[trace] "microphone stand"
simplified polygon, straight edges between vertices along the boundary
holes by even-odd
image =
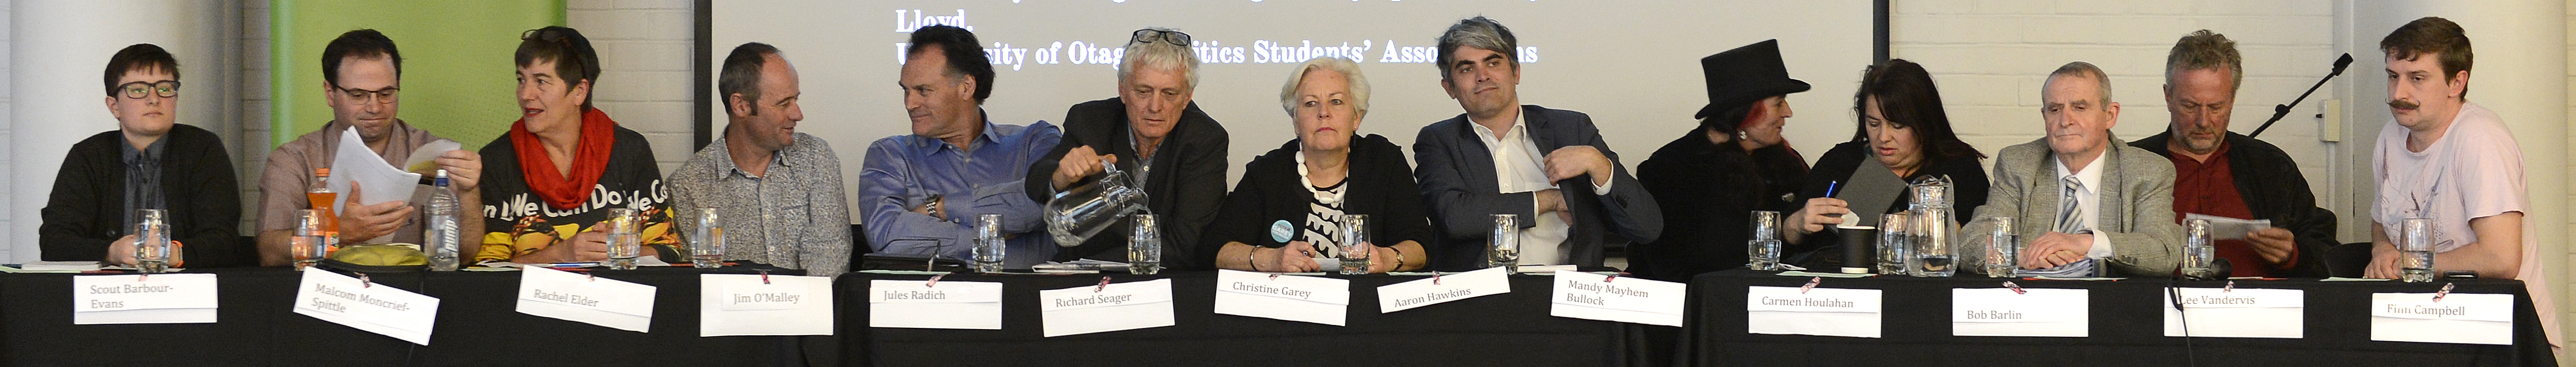
[[[2323,84],[2344,72],[2354,59],[2347,53],[2341,55],[2335,62],[2330,73],[2309,88],[2290,103],[2275,106],[2274,114],[2252,133],[2248,134],[2249,138],[2257,136],[2287,115],[2293,107],[2302,102],[2316,90],[2320,88]]]

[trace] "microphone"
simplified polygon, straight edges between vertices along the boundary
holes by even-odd
[[[2353,61],[2353,57],[2348,53],[2341,55],[2334,63],[2330,73],[2322,78],[2290,103],[2277,105],[2273,115],[2252,133],[2248,134],[2249,138],[2258,136],[2264,131],[2283,118],[2291,111],[2292,107],[2302,102],[2323,84],[2344,72]]]

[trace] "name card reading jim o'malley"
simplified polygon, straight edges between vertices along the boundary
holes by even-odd
[[[2303,338],[2304,320],[2304,291],[2292,289],[2215,288],[2176,288],[2171,292],[2161,292],[2164,302],[2159,304],[2164,313],[2164,336],[2276,338]],[[2179,303],[2183,309],[2173,308]]]
[[[1566,271],[1554,273],[1550,316],[1671,326],[1681,326],[1687,286],[1681,283],[1626,277],[1614,277],[1598,274]]]
[[[217,321],[217,279],[215,274],[160,274],[156,275],[85,275],[72,277],[73,324],[212,323]]]
[[[1389,313],[1442,303],[1489,295],[1509,293],[1511,289],[1504,267],[1492,267],[1468,272],[1440,275],[1435,277],[1381,286],[1377,288],[1381,313]]]
[[[1882,337],[1882,290],[1860,289],[1750,286],[1747,292],[1747,333],[1837,336],[1875,338]]]
[[[527,267],[522,271],[515,310],[519,313],[585,323],[622,330],[644,332],[649,328],[657,287],[539,267]]]
[[[1320,277],[1285,275],[1219,269],[1213,307],[1214,313],[1267,318],[1341,326],[1345,325],[1350,295],[1349,280]]]
[[[913,328],[998,330],[1002,328],[1003,284],[990,282],[962,282],[915,280],[871,280],[868,292],[869,327],[886,328]]]
[[[699,290],[700,336],[795,335],[830,335],[836,322],[834,316],[834,300],[830,277],[741,274],[701,274]]]
[[[1093,285],[1040,291],[1038,296],[1044,337],[1048,337],[1169,326],[1175,325],[1170,279],[1157,279],[1147,281]]]
[[[1952,324],[1954,336],[2079,337],[2089,336],[2089,291],[2084,289],[2019,288],[1953,288],[1952,293]]]
[[[317,267],[302,270],[292,311],[322,320],[423,345],[428,344],[440,300],[387,285],[364,282],[357,278],[340,275]]]
[[[2382,341],[2509,345],[2513,343],[2514,296],[2509,294],[2435,293],[2374,293],[2370,305],[2371,341]]]

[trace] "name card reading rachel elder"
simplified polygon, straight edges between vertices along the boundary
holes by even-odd
[[[2486,294],[2450,293],[2437,299],[2434,293],[2373,293],[2371,305],[2371,340],[2384,341],[2512,345],[2514,296],[2509,294]]]
[[[77,325],[99,324],[194,323],[212,323],[217,321],[217,277],[212,274],[162,274],[149,276],[135,275],[89,275],[72,277],[73,322]]]
[[[1952,323],[1954,336],[2075,337],[2089,336],[2089,291],[2084,289],[2012,288],[1953,288]]]
[[[387,285],[366,283],[357,279],[317,268],[308,268],[302,272],[292,311],[318,319],[400,339],[420,345],[428,344],[440,300]]]
[[[1866,289],[1813,288],[1752,286],[1747,290],[1747,334],[1789,334],[1877,338],[1882,336],[1881,290]]]
[[[1390,313],[1430,305],[1495,294],[1509,293],[1511,289],[1504,267],[1490,267],[1484,269],[1386,285],[1377,288],[1381,313]]]
[[[657,287],[596,277],[540,267],[525,267],[517,295],[516,311],[526,314],[585,323],[627,331],[646,332],[650,325]]]
[[[1038,297],[1043,327],[1043,336],[1048,337],[1169,326],[1175,325],[1170,279],[1158,279],[1148,281],[1094,285],[1040,291]]]
[[[2304,314],[2304,291],[2292,289],[2206,288],[2178,288],[2172,293],[2161,292],[2165,303],[2160,304],[2164,315],[2164,335],[2174,337],[2184,336],[2199,337],[2297,338],[2303,338]],[[2177,310],[2172,305],[2180,303],[2183,309]]]
[[[1003,284],[991,282],[936,282],[905,280],[871,280],[868,291],[869,327],[884,328],[913,328],[998,330],[1002,328]]]
[[[1687,286],[1681,283],[1658,281],[1639,278],[1613,277],[1591,273],[1564,271],[1555,273],[1550,316],[1671,326],[1681,326]]]
[[[739,274],[700,274],[700,336],[795,335],[831,335],[835,324],[831,277]]]
[[[1213,308],[1215,313],[1344,326],[1349,306],[1349,280],[1320,277],[1284,275],[1228,270],[1219,270]]]

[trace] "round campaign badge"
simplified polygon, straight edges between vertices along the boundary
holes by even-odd
[[[1271,225],[1269,233],[1275,242],[1282,243],[1287,243],[1292,237],[1294,233],[1294,228],[1287,220],[1278,220]]]

